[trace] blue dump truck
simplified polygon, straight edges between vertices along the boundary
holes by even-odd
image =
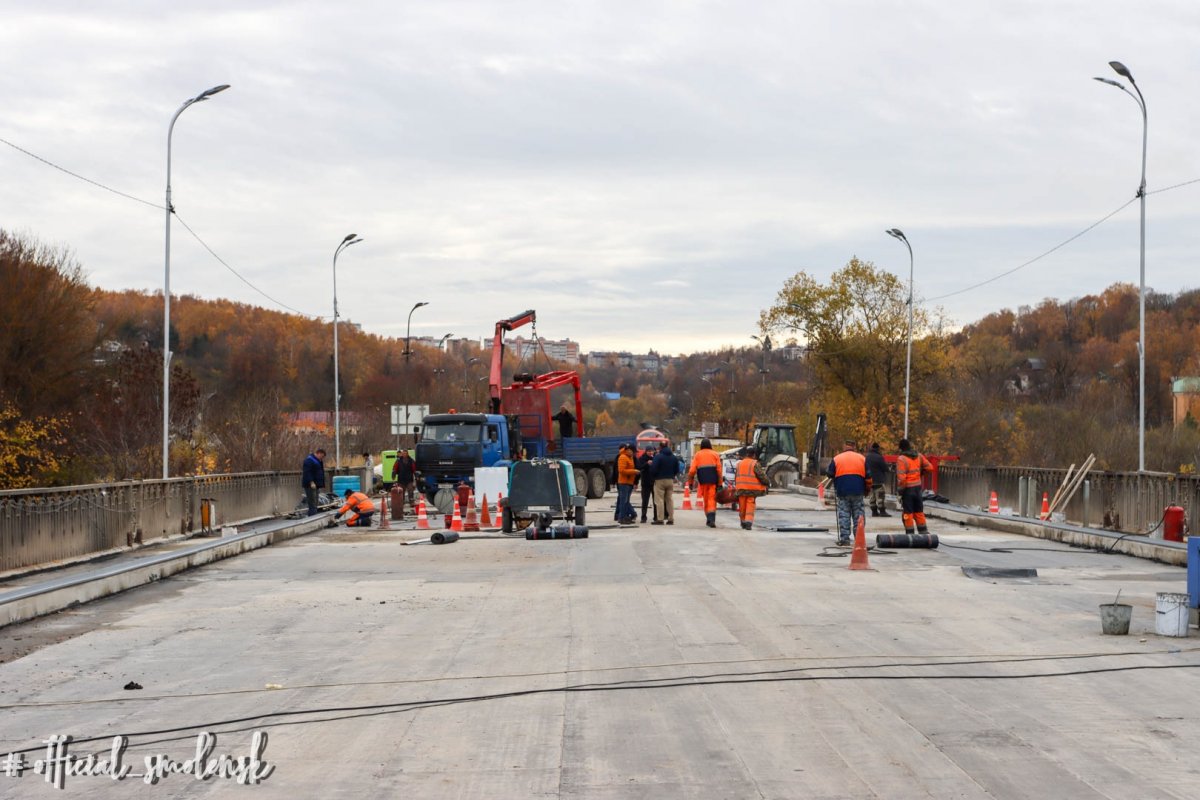
[[[580,493],[591,499],[600,499],[609,487],[620,444],[632,440],[632,436],[549,438],[534,425],[535,421],[516,414],[445,413],[428,415],[423,419],[422,436],[416,446],[416,465],[421,481],[420,488],[433,504],[444,512],[452,508],[454,487],[461,483],[474,484],[474,468],[504,465],[511,461],[529,458],[556,458],[569,462],[573,470],[574,485]]]

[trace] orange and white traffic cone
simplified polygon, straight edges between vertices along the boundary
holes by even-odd
[[[681,510],[693,510],[692,501],[690,491],[690,484],[685,483]]]
[[[390,518],[388,513],[387,500],[387,494],[385,493],[381,499],[381,515],[379,527],[379,530],[390,530]]]
[[[818,485],[817,492],[818,502],[824,506],[825,500],[825,483],[823,482]]]
[[[1042,505],[1040,519],[1047,520],[1050,518],[1050,514],[1048,494],[1044,492],[1043,495]]]
[[[462,531],[466,532],[479,532],[481,527],[476,515],[475,501],[473,492],[468,495],[468,507],[466,517],[463,523]]]
[[[870,570],[865,534],[865,519],[860,516],[856,530],[854,546],[849,566],[849,570]]]
[[[420,496],[418,501],[417,512],[417,518],[416,529],[421,530],[427,530],[431,528],[428,520],[425,501],[423,496]]]
[[[456,495],[454,502],[454,506],[452,519],[450,529],[457,532],[463,532],[463,523],[459,503]]]
[[[996,491],[991,491],[988,509],[988,513],[997,514],[999,513],[998,497]]]
[[[483,528],[489,529],[493,527],[489,511],[489,506],[486,492],[483,497],[480,521],[480,526]]]

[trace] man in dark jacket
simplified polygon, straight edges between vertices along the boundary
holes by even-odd
[[[325,488],[325,474],[323,462],[326,454],[323,449],[318,449],[306,457],[302,465],[302,485],[304,489],[308,508],[308,517],[318,514],[318,496],[319,490]]]
[[[656,452],[653,445],[648,445],[638,457],[636,462],[639,472],[639,477],[641,489],[641,522],[646,524],[648,509],[652,501],[654,481],[650,474],[650,467]],[[655,518],[659,516],[656,511]]]
[[[408,450],[401,450],[393,463],[392,483],[402,488],[401,502],[399,513],[402,518],[404,514],[404,502],[414,502],[413,493],[415,482],[415,463],[410,456]]]
[[[657,455],[653,458],[650,468],[650,474],[654,482],[653,494],[655,505],[655,518],[652,525],[673,525],[673,489],[675,480],[681,470],[678,459],[671,450],[669,444],[663,443]]]
[[[878,443],[872,443],[868,452],[865,457],[865,461],[868,474],[872,482],[872,489],[869,500],[872,517],[887,517],[892,516],[886,512],[886,487],[888,471],[888,466]]]
[[[571,412],[566,404],[563,404],[557,414],[553,415],[552,419],[558,423],[560,440],[574,437],[574,427],[576,420],[575,416]]]

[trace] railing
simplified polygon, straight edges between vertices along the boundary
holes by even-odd
[[[1184,508],[1189,530],[1195,531],[1200,523],[1200,476],[1151,473],[1092,471],[1065,507],[1058,508],[1068,521],[1083,525],[1134,533],[1147,533],[1160,524],[1166,506],[1175,505]],[[996,491],[1000,508],[1010,508],[1019,515],[1020,485],[1022,477],[1029,482],[1028,503],[1040,511],[1042,494],[1047,493],[1052,500],[1066,476],[1066,470],[1013,467],[978,467],[944,464],[939,467],[939,492],[957,504],[987,508],[991,492]]]
[[[42,489],[0,491],[0,570],[12,570],[66,560],[171,535],[193,533],[201,527],[201,500],[215,501],[215,516],[211,523],[217,526],[292,511],[302,497],[298,471],[202,476]]]

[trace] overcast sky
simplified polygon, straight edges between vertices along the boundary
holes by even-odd
[[[430,302],[412,316],[412,335],[486,336],[496,320],[534,307],[540,335],[578,340],[585,350],[654,348],[671,353],[745,344],[786,277],[802,269],[822,280],[855,255],[908,278],[908,252],[883,230],[899,226],[913,243],[917,296],[934,299],[1018,266],[1079,232],[1134,197],[1140,174],[1142,119],[1133,99],[1091,77],[1118,78],[1106,62],[1119,59],[1132,70],[1149,108],[1148,190],[1200,179],[1200,1],[1160,0],[714,2],[483,0],[404,2],[72,2],[0,0],[0,137],[97,182],[158,205],[164,202],[167,125],[181,102],[218,83],[233,88],[181,114],[173,139],[172,189],[177,215],[250,282],[285,305],[316,316],[332,314],[332,252],[348,232],[364,237],[337,260],[341,317],[382,335],[402,336],[412,303]],[[71,248],[95,286],[162,291],[164,213],[63,174],[0,143],[0,227]],[[1011,277],[936,302],[959,325],[995,310],[1084,294],[1139,277],[1137,202],[1085,236]],[[1162,292],[1200,286],[1200,182],[1148,197],[1147,284]],[[172,231],[172,292],[277,307],[224,269],[176,221]]]

